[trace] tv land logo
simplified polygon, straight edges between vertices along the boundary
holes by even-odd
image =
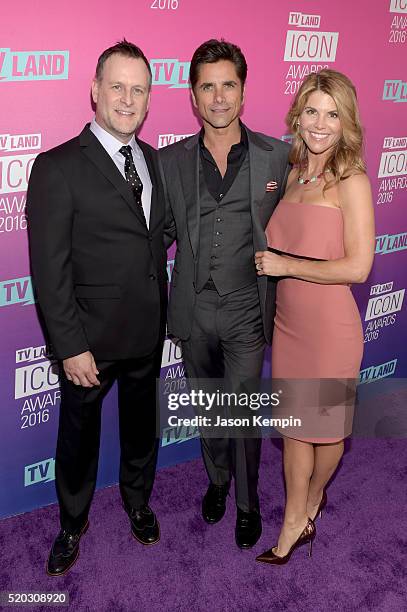
[[[393,234],[391,235],[387,234],[376,236],[376,244],[375,253],[378,254],[383,255],[405,250],[407,249],[407,231],[399,234]]]
[[[68,79],[69,65],[69,50],[57,51],[13,51],[9,48],[0,48],[0,82],[21,81],[56,80],[64,80]]]
[[[396,149],[402,149],[407,147],[407,137],[385,137],[383,143],[383,148],[392,150]]]
[[[49,422],[53,414],[53,409],[57,407],[60,401],[59,372],[57,363],[49,358],[45,345],[31,346],[16,350],[15,359],[16,364],[14,398],[22,401],[18,408],[21,419],[20,430],[30,430]]]
[[[162,134],[158,135],[158,141],[157,148],[159,149],[167,146],[176,142],[178,142],[187,138],[193,135],[194,134],[176,134],[170,133],[168,134]]]
[[[380,160],[378,172],[378,177],[383,179],[380,183],[378,193],[377,204],[385,204],[393,201],[394,190],[403,189],[407,188],[407,137],[397,137],[389,136],[384,138],[383,145],[383,149]]]
[[[16,350],[16,363],[21,367],[17,367],[15,371],[15,389],[14,398],[17,400],[41,393],[48,392],[59,388],[59,372],[56,362],[47,357],[45,345],[37,347],[29,347],[22,349]],[[59,397],[54,398],[59,400]]]
[[[42,461],[24,467],[24,487],[30,486],[36,484],[48,482],[55,480],[55,458],[49,458]]]
[[[380,295],[382,289],[384,291],[389,291],[389,284],[393,289],[393,283],[373,286],[371,289],[371,296],[374,289],[375,289],[374,296],[369,299],[366,311],[365,321],[367,321],[386,315],[401,311],[404,299],[405,289],[389,292],[384,295]]]
[[[384,83],[382,99],[385,101],[391,101],[397,103],[407,102],[407,83],[399,79],[394,80],[385,80]]]
[[[287,30],[284,54],[284,61],[297,62],[335,62],[339,35],[339,32],[327,32],[315,31],[315,28],[319,28],[321,23],[321,15],[311,15],[300,13],[290,12],[288,22],[290,26],[312,28],[311,30]]]
[[[376,365],[372,365],[360,371],[359,384],[369,383],[384,378],[394,375],[397,365],[397,359],[395,359]]]
[[[288,22],[290,26],[299,27],[320,28],[321,15],[313,15],[305,14],[298,12],[290,12]]]
[[[13,279],[0,281],[0,307],[20,304],[25,306],[35,304],[35,298],[31,278],[30,276]]]
[[[15,357],[15,363],[27,363],[36,362],[47,358],[47,349],[45,345],[34,347],[32,346],[21,349],[16,350]]]
[[[161,447],[165,447],[174,444],[178,444],[189,441],[191,439],[199,437],[199,430],[197,426],[188,426],[182,425],[178,427],[168,427],[163,429],[161,436]]]
[[[287,30],[284,53],[284,62],[291,62],[286,74],[284,94],[289,95],[297,93],[303,79],[311,73],[316,73],[330,65],[326,62],[335,62],[339,37],[339,32],[317,31],[321,24],[321,15],[307,14],[299,12],[290,12],[288,18],[288,25],[295,28]]]
[[[390,5],[389,12],[394,13],[407,14],[407,0],[390,0]]]
[[[0,136],[0,152],[12,154],[0,157],[0,194],[21,192],[27,190],[29,178],[34,161],[38,153],[24,153],[17,155],[15,153],[31,150],[37,150],[41,148],[41,134],[14,135],[4,134]]]
[[[387,327],[394,325],[397,319],[397,313],[401,311],[403,306],[405,292],[404,288],[394,290],[394,282],[390,281],[385,283],[371,286],[370,292],[370,296],[367,306],[365,316],[365,321],[368,322],[365,330],[364,339],[365,343],[378,339],[380,331]]]
[[[394,44],[404,44],[407,39],[407,0],[391,0],[390,5],[390,13],[393,14],[389,34],[388,42]]]
[[[190,61],[180,61],[177,59],[153,59],[149,61],[152,73],[152,86],[166,86],[170,88],[189,88],[189,75]]]
[[[14,152],[27,151],[32,150],[41,149],[42,136],[39,132],[35,134],[28,134],[18,135],[4,134],[0,135],[0,151],[5,152]]]
[[[27,220],[25,212],[26,202],[26,193],[30,172],[35,159],[42,145],[42,136],[39,132],[29,134],[0,134],[0,153],[9,155],[0,156],[0,233],[8,233],[27,229]],[[34,153],[25,153],[28,151],[37,151]]]

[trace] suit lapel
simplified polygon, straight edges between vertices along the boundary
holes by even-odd
[[[133,194],[130,188],[111,158],[99,141],[90,130],[88,124],[79,136],[79,141],[83,152],[88,158],[97,168],[114,186],[126,202],[132,211],[146,227],[144,216],[135,202]]]
[[[259,249],[265,250],[267,246],[265,235],[260,219],[259,208],[266,192],[266,185],[269,180],[274,180],[278,173],[273,170],[273,146],[259,137],[245,126],[248,135],[249,145],[250,175],[251,210],[253,226],[254,245],[256,250]]]
[[[199,245],[200,204],[199,199],[199,132],[185,142],[184,149],[184,154],[180,164],[180,174],[186,210],[187,223],[191,246],[195,259],[197,258]]]
[[[158,188],[159,184],[158,171],[150,149],[144,142],[136,138],[137,143],[142,151],[144,156],[151,181],[152,186],[149,228],[150,233],[154,231],[156,225],[160,217],[160,211],[159,192]]]

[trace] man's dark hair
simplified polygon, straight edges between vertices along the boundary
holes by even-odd
[[[214,63],[223,60],[231,61],[234,65],[238,76],[243,87],[245,83],[247,75],[247,64],[244,55],[239,47],[231,43],[224,40],[210,39],[199,46],[194,53],[191,61],[189,78],[193,90],[199,78],[199,68],[201,64]]]
[[[98,60],[95,75],[97,80],[101,80],[104,64],[108,58],[115,54],[119,54],[123,56],[143,60],[148,70],[150,77],[150,85],[151,87],[152,73],[148,60],[140,48],[124,38],[123,40],[118,42],[113,46],[103,51]]]

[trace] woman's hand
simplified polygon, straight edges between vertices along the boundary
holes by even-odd
[[[277,277],[288,275],[288,258],[269,251],[260,251],[255,253],[255,262],[257,274],[258,276],[267,275]]]

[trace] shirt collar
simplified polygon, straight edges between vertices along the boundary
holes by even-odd
[[[239,119],[239,123],[241,130],[241,138],[240,143],[236,143],[235,145],[232,145],[232,149],[234,147],[238,147],[243,146],[247,151],[249,147],[248,140],[247,132],[243,124]],[[204,127],[202,127],[199,133],[199,141],[200,147],[206,149],[204,142],[204,133],[205,135]]]
[[[109,155],[112,157],[117,153],[123,145],[123,143],[108,132],[97,123],[95,118],[93,118],[89,128],[98,139]],[[131,139],[127,145],[131,147],[133,153],[137,158],[141,158],[141,151],[139,146],[136,141],[134,134]]]

